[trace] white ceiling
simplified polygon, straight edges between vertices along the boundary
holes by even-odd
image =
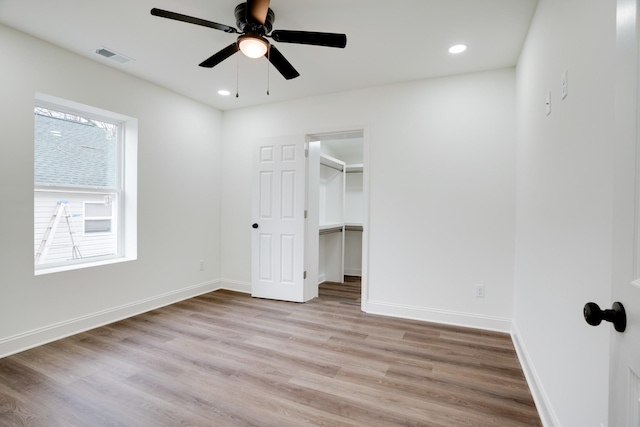
[[[272,0],[271,7],[275,14],[274,29],[300,30],[345,33],[348,41],[345,49],[279,43],[273,42],[300,73],[300,77],[287,81],[263,58],[251,60],[238,53],[212,69],[198,67],[199,63],[235,40],[235,35],[204,27],[152,16],[149,9],[156,7],[236,27],[233,8],[242,0],[0,0],[0,23],[48,41],[78,54],[137,76],[223,110],[233,109],[309,96],[434,77],[515,66],[538,0]],[[93,52],[103,46],[135,60],[122,66]],[[465,53],[455,56],[448,53],[448,47],[461,42],[470,46]],[[228,97],[221,97],[216,91],[224,87],[233,93]],[[270,96],[266,94],[269,73]],[[235,97],[237,83],[240,97]]]

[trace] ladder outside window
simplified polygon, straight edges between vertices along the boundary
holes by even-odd
[[[35,265],[45,261],[49,250],[54,239],[57,229],[62,218],[64,218],[66,222],[71,241],[72,248],[71,253],[73,259],[78,259],[82,257],[78,244],[76,231],[73,221],[73,216],[81,216],[71,214],[67,200],[62,200],[57,203],[56,207],[44,234],[43,238],[35,255]]]

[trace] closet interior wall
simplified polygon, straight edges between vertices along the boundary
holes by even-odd
[[[320,153],[319,208],[319,248],[318,283],[326,281],[344,283],[344,276],[362,276],[363,189],[362,138],[362,132],[358,134],[350,134],[344,137],[329,136],[325,139],[319,138],[321,146]]]

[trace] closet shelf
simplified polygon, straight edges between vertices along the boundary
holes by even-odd
[[[321,231],[325,230],[329,230],[337,228],[341,228],[346,224],[342,223],[329,223],[327,224],[320,224],[319,226],[319,230]]]
[[[337,170],[341,172],[345,170],[345,163],[337,159],[327,155],[321,154],[320,159],[320,164]]]
[[[334,228],[321,230],[319,231],[319,235],[323,235],[335,233],[342,233],[343,231],[343,227],[336,227]]]
[[[347,174],[348,173],[362,173],[363,171],[363,164],[347,164],[345,168]]]
[[[319,234],[326,234],[335,232],[348,231],[363,231],[363,225],[360,223],[335,223],[331,224],[324,224],[319,226]]]

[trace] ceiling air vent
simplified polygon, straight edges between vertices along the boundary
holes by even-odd
[[[96,48],[95,53],[104,57],[110,60],[117,62],[121,64],[125,64],[133,60],[125,56],[105,47],[101,47],[97,49]]]

